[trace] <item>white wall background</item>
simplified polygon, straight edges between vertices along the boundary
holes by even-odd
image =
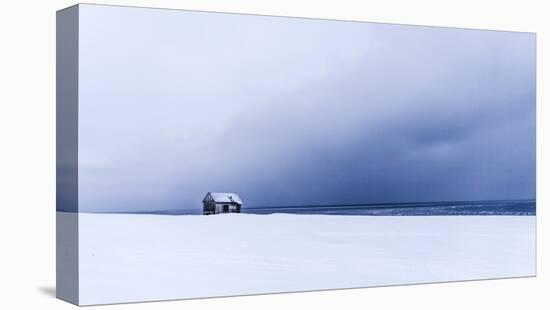
[[[550,276],[544,262],[547,249],[543,243],[550,231],[546,219],[548,204],[548,164],[545,158],[550,158],[547,135],[549,130],[547,106],[549,61],[545,55],[550,55],[550,24],[544,1],[526,0],[521,1],[473,0],[450,1],[424,0],[351,1],[277,0],[251,1],[239,0],[137,1],[114,1],[95,1],[101,3],[278,15],[459,27],[538,32],[538,102],[537,106],[538,166],[537,202],[538,238],[538,277],[534,278],[378,288],[196,300],[109,306],[103,308],[128,309],[216,309],[278,309],[282,308],[353,309],[392,309],[396,308],[421,309],[545,309],[545,303],[549,303]],[[69,309],[73,306],[53,298],[55,287],[55,41],[55,10],[77,3],[73,1],[52,0],[48,1],[7,1],[0,3],[0,209],[0,309],[34,308]]]

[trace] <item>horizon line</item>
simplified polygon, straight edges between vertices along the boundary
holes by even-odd
[[[371,203],[352,203],[330,204],[291,205],[287,205],[281,206],[277,205],[255,206],[251,206],[247,207],[243,205],[242,209],[273,209],[296,208],[318,208],[351,207],[355,206],[360,207],[365,207],[367,206],[385,208],[383,207],[394,206],[419,205],[425,204],[448,203],[483,202],[531,201],[536,201],[536,198],[525,198],[521,199],[497,199],[475,200],[470,200],[428,201],[397,202]],[[130,210],[114,211],[79,211],[55,210],[60,212],[87,213],[140,213],[163,212],[183,211],[194,210],[201,210],[202,208],[198,207],[196,208],[168,209],[154,210],[140,210],[134,211]]]

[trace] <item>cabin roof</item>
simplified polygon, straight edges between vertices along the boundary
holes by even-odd
[[[209,192],[202,201],[204,202],[208,196],[209,195],[211,196],[215,203],[236,203],[240,205],[242,205],[242,201],[238,194],[234,193],[227,193],[213,192]]]

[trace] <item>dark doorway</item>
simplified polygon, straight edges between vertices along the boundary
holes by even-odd
[[[223,212],[226,213],[229,211],[229,206],[227,205],[223,205]]]

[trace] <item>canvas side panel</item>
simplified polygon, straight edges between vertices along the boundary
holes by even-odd
[[[58,298],[75,304],[79,303],[78,244],[78,94],[78,5],[57,11],[56,22],[56,214],[56,294]]]

